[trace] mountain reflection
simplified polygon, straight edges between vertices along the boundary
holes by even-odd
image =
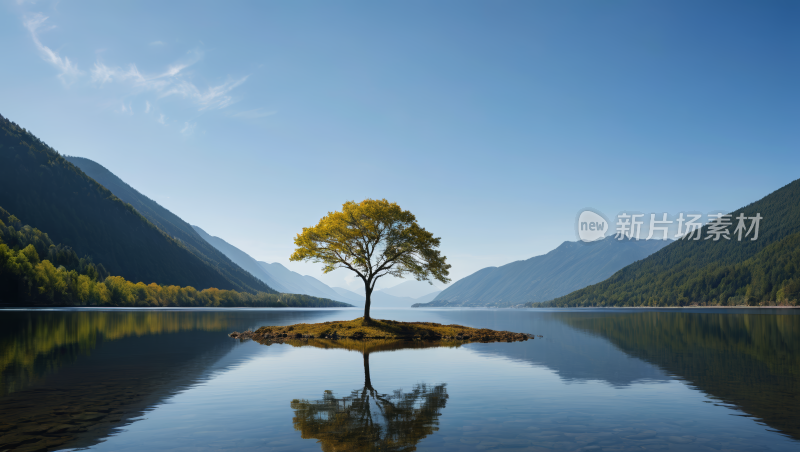
[[[568,325],[608,340],[627,354],[658,366],[665,371],[688,382],[711,397],[762,420],[768,425],[796,439],[800,439],[800,412],[796,408],[800,403],[800,315],[767,313],[671,312],[646,311],[619,313],[556,313],[555,318]]]
[[[310,319],[321,314],[316,312],[202,311],[128,311],[124,310],[104,311],[85,310],[31,311],[3,311],[0,317],[0,450],[56,450],[68,447],[89,447],[175,394],[204,380],[241,360],[246,351],[224,336],[229,330],[249,328],[266,320],[293,322]]]
[[[324,311],[193,310],[153,311],[138,310],[0,311],[0,450],[50,450],[91,447],[108,440],[108,449],[144,450],[141,431],[158,437],[159,444],[177,448],[237,448],[240,440],[253,449],[317,447],[300,437],[319,441],[322,450],[411,450],[450,441],[451,432],[437,432],[446,404],[450,404],[445,424],[472,422],[482,441],[518,443],[542,440],[556,450],[562,442],[594,435],[598,446],[612,445],[612,440],[600,436],[611,431],[616,445],[636,446],[639,440],[626,429],[635,428],[642,434],[665,427],[664,438],[705,437],[720,449],[757,450],[751,446],[779,444],[773,433],[753,440],[766,429],[737,418],[727,421],[728,410],[709,410],[707,420],[692,412],[653,413],[633,403],[631,413],[617,417],[613,407],[558,416],[559,399],[548,396],[537,403],[509,412],[473,380],[476,374],[517,385],[490,367],[442,378],[451,385],[416,384],[414,356],[397,356],[409,385],[382,386],[376,360],[370,369],[370,354],[410,348],[465,347],[471,352],[458,354],[458,363],[478,355],[506,358],[552,369],[564,385],[548,386],[569,401],[575,389],[570,382],[601,381],[618,389],[621,400],[635,401],[636,393],[625,388],[680,378],[707,395],[711,402],[723,404],[786,435],[800,440],[800,316],[794,311],[693,310],[689,311],[599,310],[531,311],[529,316],[506,311],[458,311],[438,313],[431,320],[541,333],[545,337],[522,343],[470,344],[413,341],[291,340],[279,348],[237,343],[226,334],[257,326],[317,322],[342,314]],[[349,350],[365,374],[336,394],[312,385],[311,400],[291,400],[294,394],[305,394],[321,366],[289,346]],[[177,411],[196,420],[173,419],[176,432],[146,420],[144,415],[177,394],[212,384],[224,396],[201,400],[206,410],[196,410],[195,400]],[[475,387],[476,410],[459,410],[448,397],[453,384]],[[273,378],[272,359],[297,367],[298,380],[287,383],[281,371]],[[336,356],[328,368],[332,381],[350,373]],[[520,420],[543,429],[536,434],[520,428]],[[239,408],[262,395],[270,401],[264,404]],[[229,406],[239,414],[223,429]],[[139,433],[118,428],[141,421]],[[482,415],[498,417],[501,422],[486,424]],[[218,442],[205,444],[207,429]],[[275,381],[282,388],[298,390],[276,393]]]
[[[21,390],[45,375],[53,372],[82,355],[88,355],[103,341],[113,341],[125,338],[193,331],[224,331],[230,327],[230,319],[223,316],[211,316],[196,312],[166,312],[148,311],[140,312],[78,311],[68,312],[60,311],[44,312],[38,311],[16,312],[3,312],[0,319],[0,397]]]
[[[364,376],[363,387],[353,390],[350,395],[338,398],[330,391],[325,391],[321,400],[294,399],[290,404],[294,412],[293,424],[304,439],[316,439],[324,452],[345,451],[414,451],[418,442],[438,430],[438,422],[449,396],[446,390],[446,383],[433,386],[422,383],[414,385],[408,393],[398,389],[389,394],[382,393],[373,387],[369,365],[370,354],[407,348],[457,347],[458,344],[397,341],[309,340],[305,341],[289,341],[290,345],[326,348],[341,348],[361,352],[363,356]]]
[[[29,310],[25,311],[2,311],[0,318],[0,397],[23,389],[35,383],[45,376],[56,372],[65,365],[74,362],[78,357],[90,355],[100,344],[124,339],[192,332],[226,333],[233,329],[243,329],[260,323],[260,318],[269,318],[272,322],[306,320],[321,316],[322,312],[279,312],[238,310],[234,311],[184,310],[167,311],[161,310],[116,310],[110,311],[88,310],[66,310],[52,311]],[[195,354],[203,351],[198,348]]]

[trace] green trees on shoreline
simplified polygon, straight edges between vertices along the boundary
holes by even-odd
[[[700,270],[689,273],[686,269],[666,273],[642,274],[635,281],[625,280],[625,268],[605,281],[548,302],[532,305],[536,307],[598,307],[613,306],[617,307],[634,306],[743,306],[797,306],[800,299],[800,233],[795,233],[778,242],[774,243],[744,262],[727,265],[710,265]]]
[[[732,219],[741,214],[750,217],[760,214],[763,218],[758,240],[678,240],[648,257],[624,268],[604,281],[544,303],[528,304],[534,307],[613,307],[701,306],[772,306],[776,305],[797,306],[800,299],[800,178],[751,204],[731,213]],[[701,229],[701,236],[707,237],[708,225]]]
[[[254,294],[211,288],[200,291],[190,286],[183,286],[134,283],[119,276],[110,276],[101,264],[96,264],[88,257],[81,258],[68,246],[54,244],[47,234],[20,222],[15,216],[0,207],[0,304],[36,306],[171,307],[327,307],[350,306],[344,303],[303,295],[258,293]]]

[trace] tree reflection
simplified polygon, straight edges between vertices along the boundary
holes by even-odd
[[[333,347],[361,351],[363,355],[364,375],[364,385],[347,396],[338,399],[331,391],[325,391],[321,400],[292,400],[291,406],[295,414],[293,421],[295,429],[300,431],[303,439],[317,439],[324,452],[345,451],[414,451],[419,441],[438,430],[438,420],[449,396],[445,384],[435,385],[417,384],[408,392],[399,389],[385,395],[373,387],[370,375],[369,362],[370,353],[410,347],[419,348],[443,346],[435,343],[417,344],[400,341],[354,341],[350,343],[319,341],[298,342],[291,345],[300,346]]]

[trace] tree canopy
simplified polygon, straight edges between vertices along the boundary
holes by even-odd
[[[85,174],[99,183],[110,191],[123,202],[129,204],[139,213],[154,225],[192,253],[196,257],[219,272],[232,286],[218,286],[222,288],[228,287],[241,292],[255,293],[260,292],[275,293],[276,288],[269,286],[245,269],[233,262],[228,257],[199,235],[194,228],[182,219],[132,187],[101,165],[89,159],[79,157],[63,156],[66,160],[81,169]]]
[[[369,321],[370,298],[378,279],[387,275],[401,278],[409,274],[419,281],[429,281],[433,278],[444,283],[449,283],[449,265],[439,251],[440,239],[419,226],[413,214],[384,199],[378,200],[367,199],[359,203],[352,201],[344,203],[341,211],[329,212],[315,227],[305,228],[295,239],[296,250],[291,257],[290,261],[309,261],[323,264],[323,271],[327,273],[339,268],[345,268],[356,273],[364,281],[366,295],[364,321]]]

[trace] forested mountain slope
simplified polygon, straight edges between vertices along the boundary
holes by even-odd
[[[80,168],[83,172],[106,188],[123,201],[130,204],[153,224],[180,242],[196,256],[219,271],[236,289],[251,292],[263,291],[271,292],[272,288],[234,263],[227,257],[201,237],[189,224],[173,213],[139,192],[101,165],[89,159],[79,157],[65,156],[68,161]]]
[[[230,290],[236,287],[218,271],[195,256],[187,249],[152,224],[131,206],[123,202],[109,191],[26,130],[0,116],[0,205],[16,215],[23,223],[47,232],[54,242],[68,244],[81,256],[87,255],[102,263],[110,273],[134,281],[152,282],[169,285],[191,286],[199,289],[211,287]]]
[[[600,241],[587,243],[581,242],[565,242],[549,253],[522,261],[516,261],[500,267],[485,268],[456,282],[440,293],[429,303],[415,305],[415,307],[478,306],[509,306],[533,302],[542,302],[604,280],[626,265],[646,257],[670,243],[662,240],[619,241],[610,236]]]
[[[649,257],[626,267],[605,281],[553,300],[540,306],[680,306],[693,304],[724,305],[752,305],[780,303],[796,305],[800,294],[800,180],[796,180],[767,196],[732,213],[731,240],[704,240],[708,235],[708,225],[702,228],[702,240],[679,240]],[[738,223],[735,219],[741,213],[750,218],[761,215],[757,240],[751,240],[753,233],[739,241],[734,231]]]
[[[54,244],[46,233],[21,223],[18,218],[0,207],[0,305],[11,306],[99,306],[138,307],[196,306],[211,307],[346,307],[351,305],[331,300],[292,294],[275,294],[260,292],[253,294],[213,288],[198,290],[193,287],[137,283],[131,282],[120,276],[108,276],[102,264],[96,264],[88,257],[80,258],[68,245]]]

